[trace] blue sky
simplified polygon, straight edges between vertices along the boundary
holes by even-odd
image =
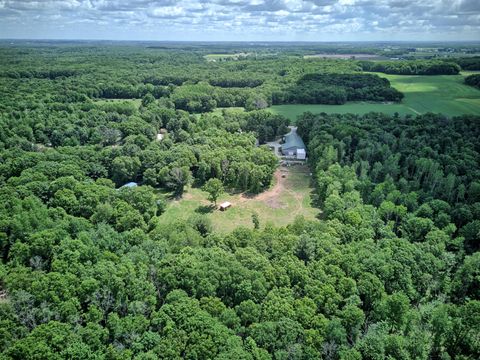
[[[0,0],[0,38],[9,38],[147,40],[256,41],[318,41],[421,40],[480,40],[480,0],[264,0],[217,0],[213,1],[139,0]]]

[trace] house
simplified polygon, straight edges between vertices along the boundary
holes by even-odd
[[[296,128],[291,127],[291,132],[284,136],[284,144],[282,144],[282,153],[284,156],[295,157],[298,159],[304,160],[306,157],[306,147],[301,137],[296,133]]]
[[[231,203],[227,201],[228,202],[224,202],[220,204],[219,209],[219,210],[224,211],[231,207],[232,205]]]

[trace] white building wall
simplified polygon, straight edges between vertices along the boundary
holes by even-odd
[[[298,149],[297,152],[297,159],[301,160],[305,160],[306,158],[306,154],[305,149]]]

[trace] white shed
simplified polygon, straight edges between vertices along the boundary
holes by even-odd
[[[228,201],[221,203],[219,207],[219,210],[224,211],[231,207],[233,205],[229,202]]]

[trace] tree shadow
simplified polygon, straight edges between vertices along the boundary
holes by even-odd
[[[213,212],[216,208],[216,206],[212,204],[210,205],[202,205],[198,207],[194,210],[196,213],[203,214],[208,214]]]
[[[183,195],[183,193],[179,193],[173,192],[168,194],[167,195],[166,193],[165,198],[169,200],[173,200],[178,201],[182,199]]]

